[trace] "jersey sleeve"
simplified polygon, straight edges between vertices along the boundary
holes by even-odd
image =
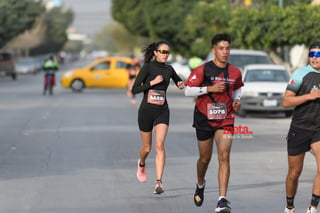
[[[176,86],[178,82],[181,81],[182,81],[182,80],[179,75],[178,75],[174,69],[171,65],[168,65],[168,66],[172,73],[172,77],[171,75],[172,80],[175,82]]]
[[[185,84],[190,87],[197,87],[202,86],[204,78],[204,72],[203,70],[204,66],[202,65],[198,67],[193,70],[186,81]]]
[[[299,69],[295,71],[291,76],[288,84],[286,89],[291,91],[295,93],[297,93],[303,81],[303,77],[305,76],[307,72],[303,69]]]
[[[242,78],[242,74],[239,68],[236,67],[231,64],[229,64],[229,74],[234,82],[233,89],[234,90],[236,90],[244,86],[244,84]]]
[[[242,75],[240,71],[239,70],[239,74],[237,78],[236,79],[234,87],[234,90],[236,90],[244,86],[244,84],[242,80]]]
[[[148,71],[147,64],[144,64],[144,65],[141,69],[136,79],[132,88],[132,93],[135,94],[142,92],[150,88],[150,82],[145,82],[145,79],[148,73]]]

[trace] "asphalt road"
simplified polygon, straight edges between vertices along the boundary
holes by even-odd
[[[213,212],[218,197],[217,176],[217,162],[215,152],[208,171],[204,205],[196,208],[193,203],[193,195],[196,178],[195,166],[198,155],[194,130],[191,126],[193,106],[192,98],[184,97],[182,91],[170,87],[168,98],[171,111],[171,123],[166,143],[167,160],[163,182],[166,190],[162,195],[153,195],[154,177],[154,149],[149,156],[147,163],[148,182],[140,184],[136,178],[136,165],[138,158],[138,150],[141,143],[137,125],[137,105],[131,105],[123,89],[88,89],[81,93],[74,93],[57,85],[51,97],[42,95],[42,75],[19,76],[15,82],[9,78],[0,77],[0,192],[0,213],[100,213],[104,212],[135,213],[174,213]],[[280,115],[269,116],[259,115],[246,118],[237,118],[236,126],[246,127],[253,134],[247,135],[237,134],[233,143],[231,159],[231,174],[228,195],[234,213],[270,213],[283,212],[285,203],[284,182],[287,169],[285,137],[291,120]],[[312,156],[308,154],[305,161],[305,168],[302,174],[296,200],[296,212],[305,212],[311,197],[312,180],[315,173],[315,164]],[[65,66],[58,74],[69,68]]]

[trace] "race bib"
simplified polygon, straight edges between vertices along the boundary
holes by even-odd
[[[136,71],[134,69],[130,69],[129,71],[129,75],[132,76],[136,75]]]
[[[211,120],[225,119],[227,114],[227,108],[225,103],[208,103],[207,106],[207,117],[210,121]]]
[[[159,105],[163,105],[165,102],[165,93],[164,91],[156,90],[150,90],[149,89],[148,94],[147,102],[151,104]]]

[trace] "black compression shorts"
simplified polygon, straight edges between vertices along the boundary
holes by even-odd
[[[313,131],[299,128],[292,126],[291,126],[288,133],[287,138],[287,147],[288,155],[292,156],[301,154],[310,150],[310,146],[312,143],[319,142],[320,140],[320,131]]]
[[[154,126],[161,123],[169,125],[169,121],[170,113],[169,108],[164,108],[162,109],[139,109],[138,116],[138,122],[140,131],[147,132],[148,132],[152,131],[153,127]]]

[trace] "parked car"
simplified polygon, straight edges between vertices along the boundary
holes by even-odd
[[[33,74],[37,73],[38,69],[37,66],[37,62],[32,58],[21,58],[17,60],[16,65],[16,70],[17,74]]]
[[[85,88],[127,88],[128,82],[128,68],[133,58],[127,57],[104,57],[94,61],[89,65],[83,68],[73,70],[63,73],[61,79],[61,83],[62,87],[66,88],[70,88],[74,91],[78,92],[83,90]]]
[[[241,109],[238,114],[242,117],[246,117],[247,113],[258,112],[266,112],[270,113],[279,112],[284,112],[286,117],[291,116],[293,112],[293,108],[284,108],[282,105],[282,99],[288,83],[290,78],[290,74],[288,70],[283,66],[279,65],[263,64],[252,64],[244,67],[243,73],[243,77],[244,87],[242,87],[241,105]]]
[[[0,51],[0,75],[11,76],[13,80],[15,80],[17,75],[16,76],[15,61],[15,57],[13,53],[6,51]]]
[[[248,65],[249,64],[273,64],[272,60],[271,60],[266,52],[257,50],[236,49],[235,49],[230,49],[229,63],[237,67],[241,70],[243,70],[244,66]],[[206,61],[212,60],[214,59],[214,55],[210,50],[210,52],[207,57]]]

